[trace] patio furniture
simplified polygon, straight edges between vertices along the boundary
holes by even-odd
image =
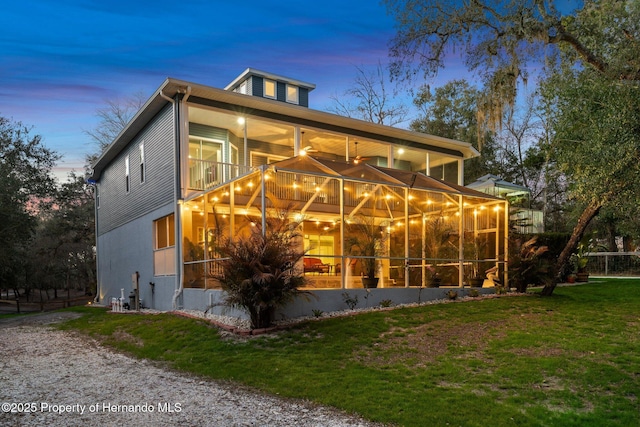
[[[304,260],[304,273],[317,273],[322,274],[330,272],[331,267],[328,263],[323,263],[321,259],[315,258],[306,257]]]

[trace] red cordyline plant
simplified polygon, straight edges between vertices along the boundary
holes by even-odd
[[[250,314],[252,328],[265,328],[271,326],[276,308],[283,306],[298,296],[309,293],[298,289],[306,283],[301,266],[301,261],[305,254],[302,236],[300,232],[300,221],[289,221],[288,210],[282,210],[267,219],[264,233],[260,224],[253,225],[248,234],[226,241],[220,251],[224,258],[221,262],[222,274],[218,276],[223,290],[227,293],[225,303],[230,306],[245,310]]]

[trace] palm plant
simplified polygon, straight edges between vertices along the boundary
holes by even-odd
[[[432,264],[433,272],[429,281],[431,286],[440,282],[440,273],[438,267],[438,263],[442,258],[446,256],[448,243],[450,238],[454,232],[453,228],[451,227],[442,213],[431,217],[426,221],[425,226],[424,251]]]
[[[228,239],[224,245],[218,249],[224,258],[221,262],[222,274],[218,275],[223,290],[227,293],[225,303],[230,306],[246,310],[250,316],[252,328],[265,328],[272,324],[275,309],[293,300],[297,296],[309,293],[298,289],[306,283],[302,268],[299,267],[305,254],[301,243],[300,222],[289,220],[287,209],[268,219],[266,229],[262,230],[259,225],[255,225],[248,234],[234,239]]]
[[[480,260],[485,258],[485,252],[488,244],[486,235],[476,235],[474,236],[469,236],[469,239],[465,240],[464,254],[466,259],[471,261],[471,268],[468,273],[467,282],[473,286],[481,286],[484,279],[481,268]]]
[[[538,246],[536,236],[522,243],[522,239],[514,239],[510,244],[511,252],[509,262],[509,273],[510,283],[515,286],[518,292],[526,292],[528,286],[532,284],[536,285],[545,284],[551,278],[549,261],[542,256],[548,251],[548,246]]]
[[[358,215],[353,218],[353,222],[349,226],[352,232],[351,236],[347,240],[347,245],[352,253],[361,256],[362,270],[364,277],[371,279],[376,278],[378,269],[379,262],[378,258],[384,255],[386,251],[386,245],[387,235],[382,226],[375,223],[375,216]]]

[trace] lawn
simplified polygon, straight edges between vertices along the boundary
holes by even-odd
[[[491,425],[618,426],[640,425],[640,280],[612,280],[578,286],[557,288],[552,297],[512,296],[373,312],[352,316],[308,322],[277,334],[246,338],[228,337],[205,322],[168,315],[115,315],[96,308],[70,309],[86,311],[85,317],[62,325],[92,335],[106,344],[139,357],[163,361],[175,368],[215,379],[231,380],[279,395],[306,399],[358,413],[371,420],[406,426],[445,425],[483,426]]]

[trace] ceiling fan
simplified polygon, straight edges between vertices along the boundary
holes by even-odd
[[[314,153],[318,152],[318,149],[312,149],[314,148],[310,145],[302,149],[307,153]]]
[[[357,149],[358,145],[358,141],[354,141],[355,147],[355,157],[352,157],[351,160],[354,164],[358,164],[361,162],[363,162],[370,159],[370,157],[366,157],[360,156],[359,157]]]
[[[304,152],[305,154],[314,153],[318,152],[318,150],[313,148],[311,145],[308,145],[301,150],[301,152]],[[304,142],[304,136],[305,132],[303,130],[301,133],[301,146]]]

